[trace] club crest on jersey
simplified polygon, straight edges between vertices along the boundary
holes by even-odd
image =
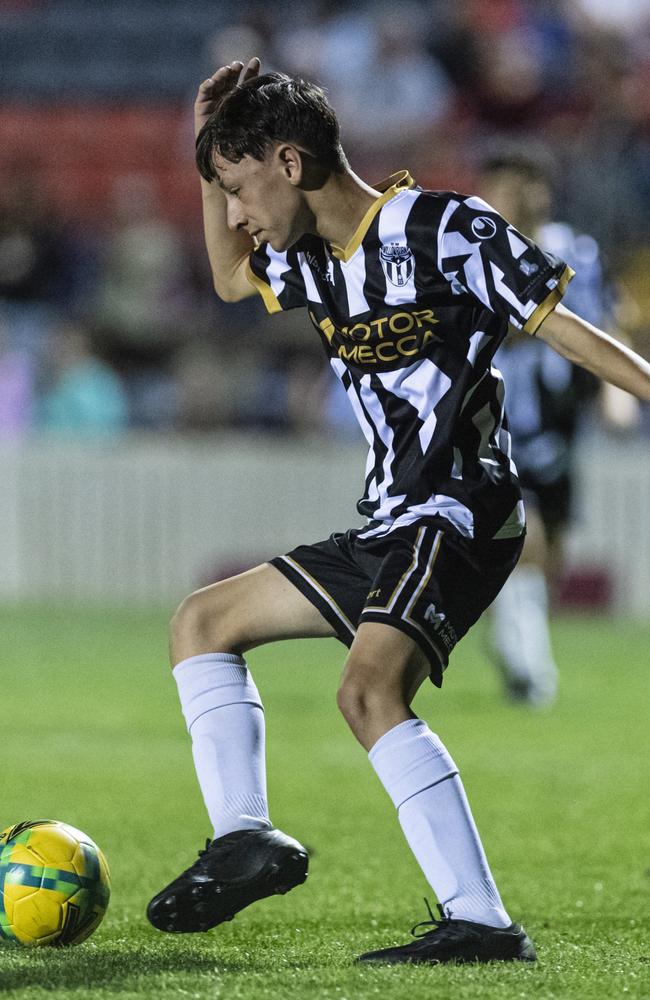
[[[387,279],[393,284],[399,287],[404,286],[413,274],[415,264],[413,254],[407,245],[396,243],[383,244],[380,250],[380,259],[382,267]]]

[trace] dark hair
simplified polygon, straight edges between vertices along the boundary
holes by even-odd
[[[270,146],[276,142],[293,142],[315,157],[320,165],[332,172],[342,173],[346,166],[346,159],[340,143],[338,119],[322,89],[314,84],[300,80],[295,80],[282,73],[270,73],[252,78],[228,93],[200,131],[196,144],[196,164],[203,178],[210,182],[217,177],[212,157],[215,151],[231,162],[239,162],[246,154],[258,160],[263,160]]]

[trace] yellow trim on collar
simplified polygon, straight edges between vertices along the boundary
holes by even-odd
[[[348,262],[361,244],[374,218],[378,212],[391,198],[414,185],[414,180],[406,169],[393,174],[373,187],[383,193],[371,205],[361,221],[357,229],[345,248],[341,248],[334,245],[331,246],[331,252],[337,259],[343,262]]]
[[[571,267],[567,265],[563,271],[555,288],[551,290],[549,294],[543,302],[539,304],[528,319],[523,327],[524,332],[534,336],[542,323],[549,314],[561,300],[566,290],[569,281],[574,277],[575,273]]]

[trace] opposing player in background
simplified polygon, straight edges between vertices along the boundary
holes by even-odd
[[[603,418],[618,429],[631,426],[636,416],[636,399],[607,383],[602,382],[552,349],[541,339],[512,331],[495,354],[495,364],[505,377],[506,407],[512,443],[512,452],[525,501],[527,532],[521,559],[491,607],[490,649],[501,670],[508,695],[514,700],[537,706],[552,704],[557,694],[558,675],[549,629],[549,597],[561,571],[564,539],[570,518],[573,489],[572,444],[580,421],[591,401],[598,397]],[[529,149],[513,145],[494,150],[483,158],[477,184],[478,193],[503,216],[545,250],[566,261],[576,272],[562,300],[567,307],[593,325],[613,332],[615,304],[611,287],[607,282],[597,244],[590,235],[578,233],[566,223],[551,221],[553,164],[542,149],[534,156]]]
[[[650,365],[558,304],[572,271],[563,261],[544,253],[480,199],[420,190],[405,170],[373,188],[353,173],[341,148],[336,115],[318,87],[277,74],[260,75],[257,59],[223,67],[201,85],[196,103],[197,163],[202,174],[205,235],[216,291],[228,302],[259,292],[271,312],[303,306],[346,390],[369,444],[364,496],[358,508],[369,520],[363,528],[336,534],[188,596],[172,620],[171,658],[203,796],[214,828],[213,838],[192,865],[151,900],[147,913],[153,925],[167,932],[198,931],[217,925],[257,899],[288,890],[306,878],[307,856],[300,844],[271,826],[266,795],[263,705],[243,655],[254,646],[286,638],[337,636],[349,649],[338,696],[339,707],[396,807],[405,837],[438,899],[441,918],[424,922],[432,929],[409,944],[362,955],[362,961],[438,963],[452,961],[535,960],[535,948],[523,929],[512,921],[498,892],[456,766],[442,741],[410,708],[414,694],[427,677],[440,688],[450,652],[497,594],[519,558],[524,531],[524,513],[503,408],[503,381],[490,363],[510,324],[541,337],[559,352],[646,399],[650,398]],[[259,494],[260,516],[273,517]]]

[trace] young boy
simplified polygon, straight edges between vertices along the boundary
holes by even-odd
[[[337,118],[319,88],[278,74],[260,75],[257,59],[224,67],[201,85],[196,103],[197,161],[203,180],[205,235],[216,291],[227,302],[260,292],[270,312],[304,306],[348,395],[369,444],[365,491],[358,510],[369,518],[366,526],[296,550],[246,573],[194,593],[182,603],[171,624],[171,657],[203,795],[215,836],[193,865],[150,901],[147,915],[156,928],[170,932],[204,930],[228,919],[255,900],[293,887],[306,879],[307,855],[302,845],[271,826],[266,799],[263,706],[242,654],[255,646],[284,638],[336,636],[350,648],[337,698],[339,707],[395,805],[407,841],[440,902],[440,918],[424,936],[409,944],[360,956],[363,961],[416,962],[535,960],[535,948],[523,929],[511,921],[492,877],[456,766],[442,742],[409,708],[414,694],[427,676],[439,687],[451,650],[498,593],[519,557],[524,531],[523,505],[510,450],[501,375],[490,363],[510,324],[542,338],[562,354],[643,398],[650,399],[650,365],[557,304],[573,272],[561,261],[545,254],[479,199],[419,190],[406,171],[373,188],[352,173],[340,145]]]

